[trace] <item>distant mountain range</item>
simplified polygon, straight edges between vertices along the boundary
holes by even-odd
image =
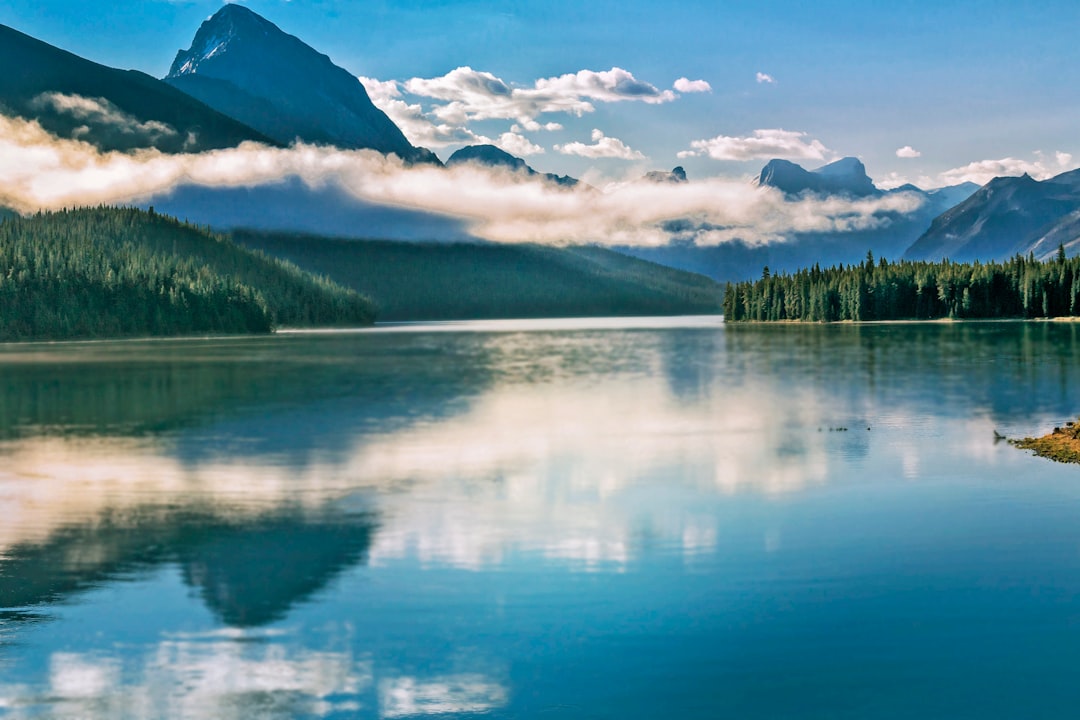
[[[349,149],[372,149],[413,162],[440,162],[430,150],[413,146],[386,114],[374,106],[359,79],[297,38],[282,31],[278,27],[240,4],[227,4],[200,26],[189,49],[178,53],[165,82],[285,145],[297,140]]]
[[[442,164],[430,150],[412,145],[398,127],[373,103],[358,78],[308,45],[240,4],[226,4],[200,26],[188,50],[180,50],[164,82],[137,71],[112,70],[0,25],[0,111],[36,121],[58,137],[85,140],[106,151],[152,148],[175,153],[233,147],[247,140],[282,146],[298,141],[394,154],[411,163]],[[1047,257],[1063,244],[1070,255],[1080,251],[1080,170],[1040,182],[1029,177],[997,178],[982,189],[972,183],[927,190],[908,185],[886,191],[877,187],[858,158],[847,157],[811,170],[781,158],[768,161],[755,180],[762,187],[778,189],[793,201],[808,197],[879,198],[895,193],[914,193],[922,199],[921,208],[909,214],[881,212],[877,228],[850,232],[796,234],[764,247],[735,242],[702,248],[687,240],[698,227],[692,218],[669,221],[664,227],[673,241],[663,248],[620,248],[620,252],[728,281],[758,276],[765,264],[775,271],[861,261],[869,250],[880,257],[920,259],[1002,259],[1018,252]],[[412,210],[368,205],[335,188],[312,189],[296,179],[275,185],[234,189],[184,187],[146,201],[169,212],[213,227],[295,231],[345,237],[469,240],[468,230],[460,220]],[[461,148],[447,159],[448,167],[468,163],[501,168],[562,188],[588,188],[572,176],[537,172],[527,162],[491,144]],[[646,173],[643,182],[692,183],[682,167]]]
[[[777,188],[793,201],[809,196],[820,197],[873,198],[901,192],[914,193],[922,198],[922,205],[914,213],[881,212],[879,226],[871,229],[830,233],[797,233],[779,243],[752,245],[737,241],[710,247],[703,247],[677,239],[699,228],[691,219],[668,222],[665,228],[676,239],[667,246],[642,248],[622,247],[620,251],[640,258],[707,275],[721,281],[733,281],[758,277],[766,265],[773,271],[792,271],[818,263],[823,266],[862,262],[868,251],[879,257],[898,259],[931,224],[934,218],[978,189],[978,185],[969,183],[926,191],[910,184],[888,191],[876,187],[861,161],[853,157],[846,157],[815,170],[807,170],[793,162],[774,158],[765,165],[756,181],[759,186]],[[663,179],[664,173],[649,173],[649,179]],[[677,181],[687,181],[683,171]]]
[[[909,259],[935,259],[948,258],[958,261],[1005,259],[1016,254],[1034,253],[1037,258],[1044,259],[1054,254],[1062,244],[1070,256],[1080,251],[1080,170],[1074,170],[1040,182],[1025,174],[1020,177],[1000,177],[992,180],[967,199],[937,217],[928,229],[904,254]]]

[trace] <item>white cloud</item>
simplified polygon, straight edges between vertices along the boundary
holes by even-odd
[[[610,158],[628,160],[640,160],[646,158],[642,153],[631,148],[618,139],[605,136],[601,130],[594,129],[591,136],[594,144],[590,145],[580,142],[574,142],[563,145],[556,145],[555,149],[562,154],[579,156],[593,159],[602,158]]]
[[[545,151],[542,147],[533,143],[523,136],[513,132],[507,132],[502,134],[494,144],[509,153],[521,157],[539,154],[543,154]]]
[[[921,157],[921,152],[914,149],[911,145],[907,145],[898,149],[897,149],[895,153],[898,158],[916,158]]]
[[[769,84],[775,84],[776,82],[775,78],[769,74],[758,71],[756,74],[756,82],[760,84],[764,83]]]
[[[124,134],[146,136],[152,140],[165,136],[176,136],[176,130],[166,123],[155,121],[142,122],[133,116],[126,113],[105,98],[90,98],[75,94],[66,94],[55,92],[39,94],[32,100],[31,105],[40,109],[49,109],[57,113],[69,115],[78,120],[96,125],[106,126]]]
[[[1048,158],[1040,151],[1036,151],[1034,160],[1026,160],[1010,157],[977,161],[941,173],[939,177],[942,185],[952,185],[964,182],[973,182],[982,185],[996,177],[1028,175],[1037,180],[1044,180],[1071,169],[1073,159],[1071,154],[1059,151],[1054,153],[1053,159]]]
[[[684,93],[698,93],[711,92],[711,86],[706,80],[694,80],[692,81],[685,77],[682,77],[675,81],[673,86],[676,91]]]
[[[430,148],[438,148],[456,144],[492,144],[492,139],[475,133],[463,125],[433,121],[418,103],[411,104],[401,99],[400,85],[395,81],[381,81],[371,78],[359,77],[374,104],[385,113],[402,131],[412,144]]]
[[[511,126],[510,131],[518,133],[525,131],[531,132],[548,131],[558,131],[563,129],[563,125],[556,122],[550,122],[542,124],[530,118],[521,118],[519,122]]]
[[[720,135],[710,139],[692,141],[690,150],[679,152],[678,157],[682,158],[698,156],[707,156],[716,160],[737,161],[778,158],[812,160],[823,160],[833,153],[818,140],[808,140],[808,133],[789,131],[778,129],[759,129],[753,131],[752,135],[747,137],[727,136]]]
[[[445,122],[461,125],[473,120],[506,119],[515,120],[524,128],[541,113],[565,113],[578,116],[595,111],[594,101],[607,103],[633,101],[655,104],[673,101],[677,96],[670,90],[662,91],[648,83],[637,79],[628,71],[617,67],[601,72],[586,70],[554,77],[537,79],[531,87],[514,87],[491,73],[463,66],[437,78],[412,78],[401,85],[409,94],[444,102],[433,108],[432,113]]]
[[[370,202],[411,208],[463,219],[475,235],[493,241],[554,243],[587,242],[648,245],[666,244],[670,237],[661,224],[693,216],[702,229],[688,239],[706,245],[738,239],[751,243],[773,242],[796,232],[838,232],[876,227],[884,222],[881,212],[911,212],[919,206],[918,198],[906,195],[860,200],[830,198],[787,201],[778,190],[751,187],[743,181],[716,179],[666,186],[629,183],[604,193],[593,190],[570,191],[494,169],[465,165],[449,169],[432,166],[407,167],[398,158],[371,151],[351,151],[300,144],[283,150],[246,142],[237,148],[171,156],[152,149],[129,154],[99,152],[86,142],[54,138],[33,122],[0,116],[0,205],[24,211],[106,203],[131,202],[163,194],[185,184],[212,187],[252,187],[295,177],[311,186],[337,185],[355,197]],[[596,145],[616,141],[599,135]]]

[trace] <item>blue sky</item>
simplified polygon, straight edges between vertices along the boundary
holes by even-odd
[[[1025,171],[1044,176],[1074,167],[1080,153],[1075,131],[1078,110],[1080,4],[1059,2],[794,2],[777,0],[748,3],[686,2],[663,8],[652,2],[341,2],[337,0],[250,0],[247,5],[359,76],[394,84],[401,106],[418,105],[428,121],[441,122],[434,112],[451,101],[407,92],[410,79],[445,78],[440,86],[448,93],[446,74],[466,66],[528,92],[542,79],[619,67],[663,94],[680,78],[707,81],[710,92],[681,92],[665,103],[615,102],[585,97],[593,112],[535,114],[536,123],[562,125],[560,130],[530,130],[511,117],[459,120],[458,131],[498,140],[510,131],[543,152],[527,157],[537,169],[581,176],[628,177],[643,170],[684,165],[692,177],[753,175],[777,146],[790,147],[790,158],[811,168],[843,154],[860,156],[875,179],[886,185],[909,179],[928,187],[980,176]],[[199,24],[222,5],[218,1],[110,3],[60,0],[7,0],[0,9],[0,22],[99,62],[163,76],[178,49],[187,47]],[[600,145],[595,130],[627,147],[622,158],[586,157],[559,151]],[[456,146],[452,143],[435,148],[443,158]],[[759,72],[774,80],[759,82]]]

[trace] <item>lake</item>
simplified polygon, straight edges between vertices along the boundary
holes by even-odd
[[[1056,465],[994,439],[1042,433],[1080,414],[1080,323],[1002,323],[734,326],[706,317],[420,324],[331,333],[281,333],[271,337],[13,345],[0,346],[0,717],[7,718],[771,718],[1073,718],[1080,698],[1080,467]]]

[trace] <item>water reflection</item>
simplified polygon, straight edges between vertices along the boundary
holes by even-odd
[[[46,681],[38,686],[0,682],[0,710],[13,719],[39,717],[44,708],[50,717],[106,718],[111,719],[149,717],[189,720],[212,718],[232,719],[364,716],[390,718],[413,716],[487,712],[507,704],[509,689],[498,680],[480,673],[430,677],[398,676],[392,672],[380,675],[371,657],[357,657],[349,650],[313,650],[288,646],[271,638],[255,636],[241,637],[214,636],[165,639],[139,654],[113,655],[96,652],[54,652],[47,658]]]
[[[1055,473],[1008,446],[994,445],[992,430],[1026,434],[1074,415],[1080,405],[1078,326],[1062,324],[988,324],[721,328],[684,323],[677,328],[558,326],[457,331],[297,335],[251,340],[0,347],[0,711],[15,717],[235,717],[376,716],[481,714],[513,707],[531,681],[511,661],[543,656],[561,668],[556,650],[526,642],[564,621],[543,614],[587,609],[601,626],[621,600],[591,581],[640,583],[632,628],[671,615],[707,625],[723,605],[737,628],[759,616],[751,597],[782,610],[793,580],[846,561],[857,567],[877,547],[830,547],[799,555],[809,538],[827,545],[836,508],[878,485],[891,501],[897,485]],[[132,638],[63,634],[78,623],[107,626],[110,609],[135,592],[173,599]],[[500,576],[560,605],[551,611],[530,595],[531,616],[509,602]],[[806,563],[778,577],[746,570],[793,558]],[[873,533],[873,523],[860,516],[847,526],[858,538]],[[809,520],[789,511],[799,503],[819,504]],[[813,592],[836,593],[837,576]],[[708,665],[670,670],[687,678]]]

